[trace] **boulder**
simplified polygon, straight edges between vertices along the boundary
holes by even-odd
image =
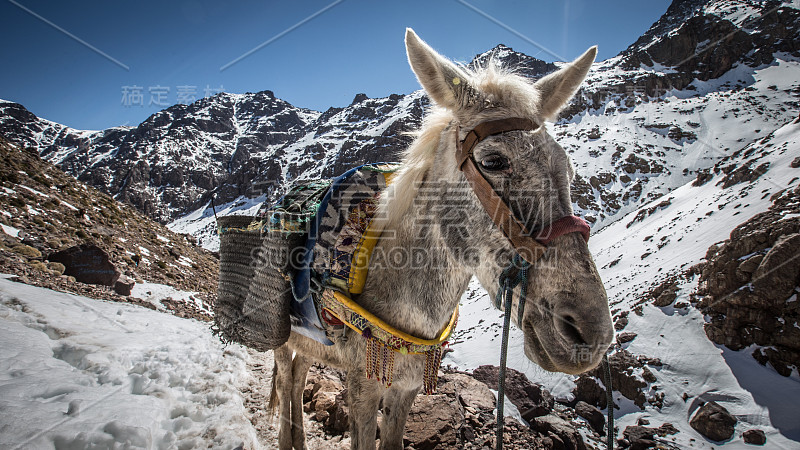
[[[137,282],[135,280],[125,275],[121,275],[117,280],[114,285],[114,290],[117,294],[125,296],[130,296],[133,288]]]
[[[505,395],[518,409],[523,419],[529,422],[534,418],[548,414],[552,411],[555,403],[552,395],[540,385],[530,382],[525,374],[507,367],[505,385]],[[473,376],[491,389],[498,390],[499,367],[490,365],[483,365],[473,370]]]
[[[544,416],[534,418],[530,423],[531,426],[534,430],[543,434],[551,434],[557,436],[563,445],[564,450],[585,450],[586,446],[580,434],[570,423],[558,416],[553,414],[549,414]]]
[[[605,417],[601,411],[595,407],[583,401],[578,401],[575,406],[575,410],[578,415],[586,420],[594,431],[601,435],[605,435],[605,426],[606,422]]]
[[[637,334],[632,332],[623,332],[618,334],[616,339],[619,344],[622,344],[630,342],[634,340],[637,336]]]
[[[433,395],[421,395],[417,397],[409,413],[405,431],[405,437],[404,441],[406,446],[413,442],[415,449],[420,450],[440,448],[457,448],[459,431],[464,419],[464,412],[458,402],[444,394],[435,394]]]
[[[464,373],[446,373],[440,377],[437,392],[442,394],[451,395],[458,399],[462,406],[474,408],[479,411],[493,411],[496,407],[496,400],[494,395],[486,384]]]
[[[638,450],[656,447],[655,433],[654,429],[638,425],[636,426],[627,426],[623,432],[624,440],[628,445],[631,450]]]
[[[69,276],[73,276],[76,280],[83,283],[108,286],[113,287],[120,276],[120,273],[110,261],[109,256],[104,250],[93,244],[83,244],[53,253],[47,257],[50,262],[58,262],[64,265],[65,269],[64,274]]]
[[[766,441],[766,436],[763,430],[757,429],[753,429],[743,432],[743,439],[745,443],[753,445],[765,445]]]
[[[716,441],[724,441],[730,439],[734,433],[734,429],[737,419],[730,414],[724,407],[713,401],[711,401],[702,405],[695,414],[690,421],[691,427],[709,439]]]
[[[613,389],[634,402],[635,405],[642,409],[647,401],[645,393],[648,389],[648,383],[637,375],[637,369],[644,368],[644,363],[631,353],[626,350],[620,350],[609,357],[609,362]],[[598,384],[595,380],[604,380],[603,366],[601,365],[582,375],[576,381],[576,388],[572,391],[577,400],[582,400],[592,405],[605,408],[607,402],[606,398],[605,387]]]

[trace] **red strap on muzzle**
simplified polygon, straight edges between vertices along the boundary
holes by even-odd
[[[547,245],[552,241],[562,235],[575,232],[581,233],[585,241],[588,242],[590,235],[590,227],[583,219],[577,216],[572,215],[563,217],[543,228],[537,233],[535,238],[540,244]]]

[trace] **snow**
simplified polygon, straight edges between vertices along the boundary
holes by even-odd
[[[193,267],[194,263],[191,259],[183,255],[182,254],[178,260],[179,264],[186,267]]]
[[[30,192],[43,197],[47,198],[51,197],[49,195],[30,187],[20,184],[18,186],[29,191]]]
[[[78,208],[77,208],[68,202],[61,200],[61,204],[65,206],[69,209],[73,211],[78,211]]]
[[[137,298],[144,300],[152,304],[161,311],[165,309],[161,301],[168,298],[185,303],[192,304],[205,311],[210,314],[211,310],[198,298],[198,292],[186,291],[179,290],[167,285],[148,282],[144,282],[135,284],[131,291],[131,296]]]
[[[7,225],[3,224],[0,224],[0,228],[2,228],[2,231],[9,235],[14,237],[18,237],[20,232],[20,230],[12,226]]]
[[[207,324],[175,317],[132,305],[106,302],[46,290],[0,279],[0,422],[4,431],[0,434],[0,448],[232,448],[242,445],[246,448],[262,448],[247,415],[239,388],[251,379],[247,369],[248,353],[241,347],[233,345],[224,348],[210,332]]]
[[[267,198],[266,194],[255,198],[249,198],[241,197],[231,202],[216,206],[216,214],[209,204],[191,213],[168,224],[167,226],[172,232],[194,235],[198,240],[198,244],[211,251],[219,251],[219,237],[217,233],[216,217],[231,215],[255,215],[260,207]]]

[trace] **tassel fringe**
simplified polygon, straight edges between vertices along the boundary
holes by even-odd
[[[372,337],[366,339],[365,375],[369,379],[374,378],[381,382],[387,388],[391,386],[393,381],[393,377],[395,356],[395,351],[386,346],[384,343]]]

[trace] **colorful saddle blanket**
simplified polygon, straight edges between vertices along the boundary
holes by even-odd
[[[259,212],[266,230],[288,233],[308,232],[306,243],[298,255],[292,283],[294,298],[290,311],[293,331],[327,345],[333,345],[326,335],[325,328],[320,318],[319,303],[313,298],[320,295],[323,289],[332,287],[350,296],[362,292],[366,279],[369,259],[379,233],[369,233],[377,207],[380,194],[390,182],[393,175],[398,168],[399,164],[370,164],[355,168],[332,180],[307,183],[292,189],[275,204]],[[300,203],[296,202],[297,197],[304,200]]]

